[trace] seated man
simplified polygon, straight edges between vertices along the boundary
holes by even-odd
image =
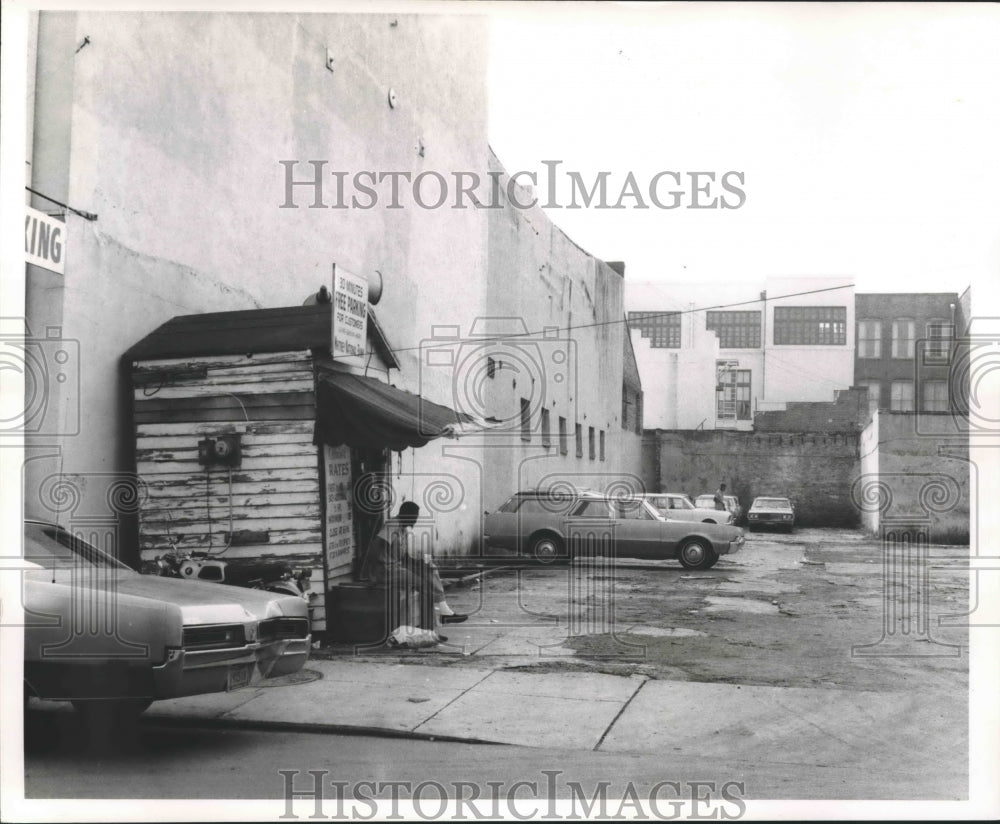
[[[401,504],[397,517],[386,522],[369,544],[362,570],[362,577],[376,584],[387,586],[403,595],[406,614],[400,617],[401,622],[431,631],[435,630],[435,616],[440,610],[443,622],[457,623],[468,618],[452,613],[445,600],[443,586],[435,568],[420,557],[415,557],[413,527],[419,517],[419,506],[410,500]],[[440,641],[448,640],[443,636],[439,636]]]

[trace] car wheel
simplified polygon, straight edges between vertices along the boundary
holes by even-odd
[[[563,542],[558,536],[550,534],[543,534],[533,538],[530,550],[531,555],[540,562],[545,564],[561,561],[568,561],[568,555]]]
[[[687,569],[707,569],[715,565],[718,559],[718,554],[702,539],[693,538],[682,544],[678,552],[678,559],[683,567]]]

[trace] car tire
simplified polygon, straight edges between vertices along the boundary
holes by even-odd
[[[539,562],[545,564],[560,562],[568,562],[569,558],[564,542],[559,536],[549,533],[544,533],[532,537],[529,550],[532,557]]]
[[[701,522],[706,523],[717,524],[718,522],[712,519],[705,519]]]
[[[685,569],[707,569],[713,567],[718,560],[718,555],[707,542],[699,538],[691,538],[682,543],[678,550],[677,558]]]

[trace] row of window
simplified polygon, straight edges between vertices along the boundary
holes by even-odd
[[[606,461],[606,434],[604,430],[596,430],[591,425],[587,433],[588,456],[590,460]],[[531,412],[529,400],[521,397],[520,406],[521,440],[529,444],[532,439]],[[540,417],[542,446],[549,447],[553,446],[549,410],[542,408]],[[569,455],[569,446],[567,422],[565,417],[559,416],[558,424],[559,454]],[[584,437],[583,426],[577,422],[575,427],[576,458],[584,458]]]
[[[774,345],[846,345],[846,307],[774,307]],[[721,349],[751,349],[761,347],[761,311],[706,311],[706,329],[717,333]],[[629,324],[640,331],[642,337],[650,339],[652,348],[681,348],[681,312],[629,312]],[[953,326],[945,319],[933,319],[926,323],[926,358],[946,360],[953,334]],[[914,319],[901,318],[892,321],[891,354],[892,358],[911,359],[915,356],[916,324]],[[882,320],[862,320],[858,322],[857,354],[860,359],[882,358]]]
[[[954,327],[945,319],[934,319],[926,323],[926,341],[924,353],[927,359],[947,360]],[[857,356],[861,359],[877,359],[882,357],[883,330],[881,320],[860,320],[858,324],[857,347]],[[893,321],[891,328],[891,357],[899,359],[912,359],[915,353],[916,331],[916,323],[913,319],[901,318]]]
[[[846,307],[774,307],[774,345],[846,345]],[[716,332],[722,349],[760,348],[762,311],[713,311],[706,311],[706,329]],[[631,327],[639,330],[642,337],[650,339],[652,348],[681,348],[681,312],[629,312],[628,320]]]
[[[929,380],[921,382],[922,400],[921,411],[932,412],[949,412],[950,408],[947,381],[939,380]],[[915,411],[914,400],[914,382],[905,380],[890,381],[890,411],[911,412]],[[882,406],[881,397],[882,388],[880,381],[858,381],[858,385],[868,388],[869,411],[873,412]]]

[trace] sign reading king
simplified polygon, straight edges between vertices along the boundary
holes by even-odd
[[[25,232],[25,259],[27,263],[39,266],[59,274],[64,274],[65,247],[65,223],[30,207],[26,207]]]
[[[343,360],[365,355],[366,350],[366,342],[368,293],[367,281],[365,277],[354,274],[334,264],[333,268],[332,313],[333,311],[331,353],[334,360]]]

